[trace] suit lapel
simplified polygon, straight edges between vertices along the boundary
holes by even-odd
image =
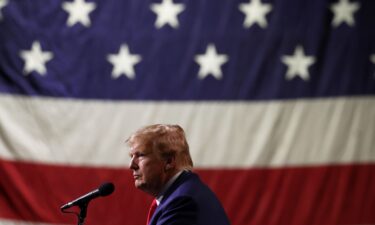
[[[150,221],[150,225],[155,224],[157,224],[157,219],[159,216],[160,211],[163,207],[164,203],[166,203],[168,198],[182,183],[188,179],[193,175],[193,173],[189,171],[183,171],[180,175],[175,181],[169,188],[164,195],[163,199],[162,200],[156,209]]]

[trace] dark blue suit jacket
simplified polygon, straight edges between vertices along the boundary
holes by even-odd
[[[152,225],[229,225],[230,223],[221,204],[215,195],[200,179],[197,174],[190,172],[183,172],[166,192],[160,204],[157,208],[149,224]]]

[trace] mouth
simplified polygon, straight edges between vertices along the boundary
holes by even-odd
[[[133,175],[133,178],[136,180],[140,178],[140,175]]]

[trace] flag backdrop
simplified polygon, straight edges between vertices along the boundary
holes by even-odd
[[[40,224],[76,224],[75,215],[60,213],[60,206],[108,181],[115,183],[116,191],[110,196],[93,200],[89,206],[86,224],[127,224],[144,225],[151,198],[135,188],[128,166],[129,159],[124,140],[135,130],[145,125],[156,123],[180,124],[186,130],[196,171],[220,198],[234,225],[375,224],[375,1],[368,0],[95,0],[0,0],[0,225]]]

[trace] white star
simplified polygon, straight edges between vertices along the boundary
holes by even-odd
[[[8,0],[0,0],[0,21],[2,18],[2,13],[1,12],[2,8],[3,8],[8,4]]]
[[[30,72],[34,71],[38,72],[41,75],[45,75],[46,71],[45,63],[53,58],[53,54],[50,52],[43,52],[41,48],[40,44],[38,41],[34,41],[30,50],[29,51],[25,50],[20,52],[20,57],[25,61],[24,72],[26,76]]]
[[[62,4],[62,8],[69,13],[69,17],[67,22],[68,26],[72,26],[77,23],[79,22],[83,25],[87,27],[91,25],[91,20],[90,22],[89,14],[96,8],[96,4],[92,2],[85,2],[85,0],[75,0],[72,2],[65,2]]]
[[[372,54],[370,57],[370,61],[374,64],[375,64],[375,54]],[[375,79],[375,72],[373,76]]]
[[[334,18],[332,22],[333,27],[338,27],[341,23],[345,22],[350,26],[354,26],[355,21],[354,20],[354,16],[353,14],[360,8],[360,4],[356,2],[350,3],[349,0],[339,0],[339,2],[338,3],[332,4],[331,9],[332,10],[334,14]]]
[[[176,28],[179,26],[179,22],[177,18],[178,14],[182,12],[185,8],[186,7],[182,4],[174,4],[172,0],[163,0],[162,3],[158,4],[156,3],[151,5],[151,10],[158,15],[155,24],[156,28],[160,28],[166,24],[169,24],[171,27]]]
[[[254,23],[258,23],[258,24],[261,28],[265,28],[268,24],[267,25],[266,14],[269,13],[272,9],[272,5],[270,4],[262,4],[260,0],[250,0],[249,3],[241,3],[239,6],[239,10],[243,12],[245,14],[245,18],[243,26],[247,28],[251,27]]]
[[[375,54],[372,54],[370,57],[370,61],[374,64],[375,64]]]
[[[222,78],[221,65],[227,62],[228,60],[228,56],[223,54],[218,54],[214,45],[213,44],[209,44],[206,50],[206,54],[200,55],[195,56],[195,61],[200,65],[200,69],[198,73],[199,80],[204,78],[208,75],[210,74],[214,76],[218,80]]]
[[[315,63],[315,57],[311,56],[306,56],[305,54],[302,46],[298,45],[295,50],[293,56],[283,56],[282,58],[282,62],[288,66],[288,70],[286,75],[286,79],[289,80],[299,75],[302,79],[306,81],[310,78],[309,76],[308,67]]]
[[[135,78],[134,65],[141,61],[141,57],[138,55],[134,55],[129,52],[129,49],[127,44],[122,44],[118,53],[119,54],[110,54],[107,56],[107,60],[113,65],[112,76],[114,79],[119,78],[122,73],[130,79],[134,79]]]

